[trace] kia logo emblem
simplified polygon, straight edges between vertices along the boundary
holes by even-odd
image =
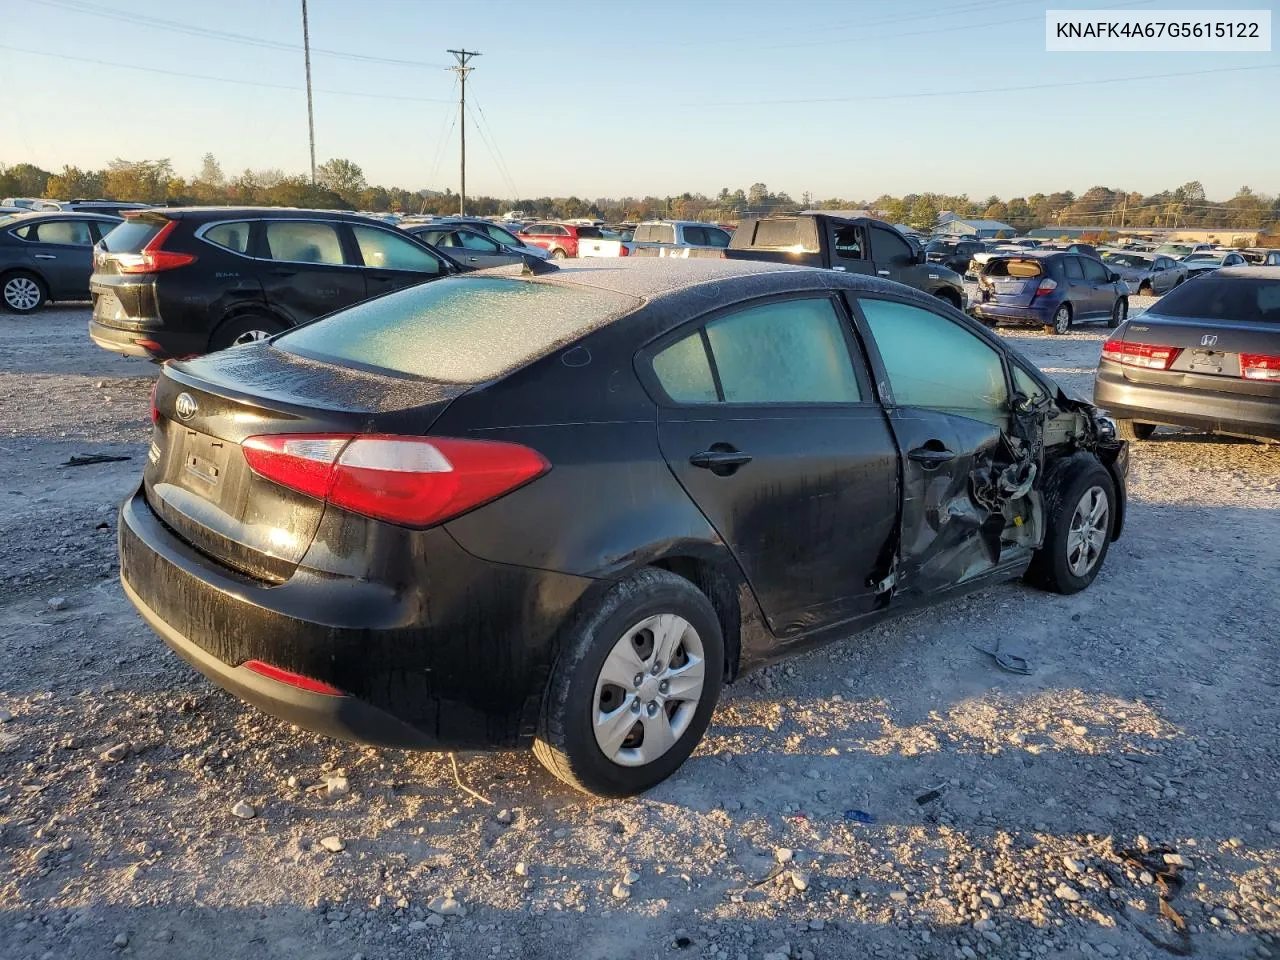
[[[197,401],[190,394],[183,392],[178,395],[175,401],[175,410],[180,420],[189,421],[196,413],[198,408]]]

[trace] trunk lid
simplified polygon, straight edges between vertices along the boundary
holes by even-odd
[[[155,402],[158,415],[144,479],[146,499],[159,518],[194,548],[240,573],[267,582],[282,582],[291,575],[312,542],[325,509],[325,502],[285,488],[252,472],[240,445],[249,436],[286,433],[385,433],[423,436],[452,400],[469,390],[468,384],[447,384],[372,372],[316,361],[257,344],[235,348],[192,361],[167,365],[158,381]]]
[[[1039,285],[1045,275],[1043,265],[1035,259],[1012,257],[997,257],[989,261],[983,269],[979,284],[990,294],[990,301],[1001,305],[1025,307],[1031,305]]]

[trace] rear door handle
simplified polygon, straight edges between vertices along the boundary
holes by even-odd
[[[707,450],[690,456],[689,461],[692,466],[709,469],[726,468],[736,468],[752,461],[752,456],[743,452],[735,450]]]
[[[34,259],[49,260],[56,260],[58,256],[50,254],[33,254]]]
[[[886,277],[890,275],[890,271],[886,270],[880,270],[876,272],[881,276],[886,276]]]
[[[908,452],[908,458],[913,461],[919,463],[927,469],[933,469],[953,460],[956,455],[949,450],[924,447],[918,447]]]

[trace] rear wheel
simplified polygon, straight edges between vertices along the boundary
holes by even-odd
[[[1127,317],[1128,305],[1127,298],[1120,297],[1115,301],[1109,320],[1108,326],[1112,328],[1118,327]]]
[[[47,290],[42,280],[34,274],[24,271],[15,271],[4,276],[0,289],[5,307],[15,313],[30,313],[42,305],[48,297]]]
[[[566,251],[560,248],[554,248],[551,253],[551,258],[557,260],[563,260],[567,258],[567,254]]]
[[[1122,439],[1132,441],[1145,441],[1151,438],[1156,428],[1155,424],[1140,422],[1129,419],[1120,419],[1116,421],[1118,436]]]
[[[1043,488],[1046,530],[1042,547],[1035,553],[1026,575],[1028,581],[1044,589],[1061,594],[1072,594],[1084,589],[1094,580],[1106,557],[1115,511],[1115,490],[1110,475],[1104,466],[1089,454],[1079,454],[1056,465],[1046,478]]]
[[[252,314],[235,318],[226,322],[215,331],[210,343],[210,350],[219,350],[263,340],[286,329],[284,325],[273,318],[256,314]]]
[[[1057,335],[1064,335],[1068,333],[1071,327],[1072,321],[1071,307],[1066,304],[1062,304],[1056,311],[1050,324],[1045,324],[1045,332]]]
[[[624,796],[642,792],[671,775],[691,753],[703,736],[718,698],[724,669],[723,641],[716,613],[707,597],[688,580],[666,571],[647,568],[610,589],[594,612],[585,615],[563,639],[561,651],[545,693],[533,752],[552,774],[577,789],[603,796]]]

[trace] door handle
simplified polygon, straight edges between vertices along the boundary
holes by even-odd
[[[877,273],[881,276],[886,276],[886,277],[890,275],[890,271],[886,270],[878,270]]]
[[[731,472],[737,468],[752,461],[753,457],[749,454],[732,449],[711,449],[690,456],[689,463],[693,466],[713,470],[713,472]]]
[[[34,259],[49,260],[56,260],[58,256],[50,254],[33,254]]]
[[[913,461],[919,463],[926,469],[934,469],[954,459],[956,455],[952,452],[939,446],[939,448],[933,448],[926,446],[915,448],[908,453],[908,458]]]

